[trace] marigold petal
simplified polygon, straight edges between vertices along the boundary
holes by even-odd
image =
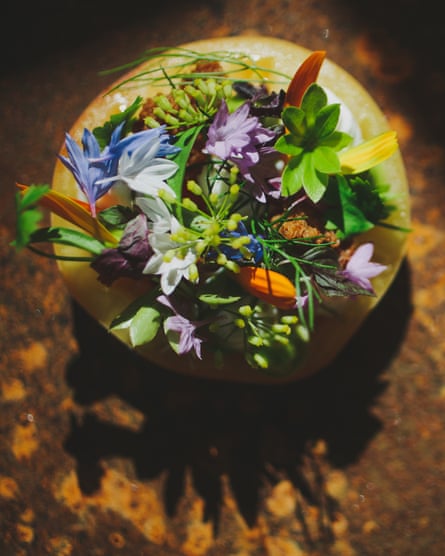
[[[326,55],[326,51],[314,51],[299,67],[288,87],[285,98],[285,105],[300,106],[304,94],[309,86],[316,81],[322,64]]]
[[[296,290],[294,284],[285,276],[278,272],[260,267],[243,266],[235,276],[237,280],[244,289],[253,295],[280,309],[290,309],[296,307]]]

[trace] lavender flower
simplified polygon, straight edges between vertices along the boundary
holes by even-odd
[[[157,298],[157,301],[166,306],[174,312],[174,316],[167,317],[164,322],[164,332],[168,335],[169,331],[179,335],[179,339],[177,347],[177,351],[179,355],[190,352],[190,351],[194,350],[198,358],[202,359],[201,350],[201,345],[203,340],[195,335],[197,328],[205,324],[205,322],[195,322],[188,319],[179,313],[168,296],[162,295]]]
[[[358,285],[368,291],[374,293],[374,290],[369,279],[375,277],[386,269],[386,266],[378,263],[371,262],[371,258],[374,250],[374,245],[371,243],[367,243],[359,246],[352,255],[342,273],[345,277]]]
[[[208,139],[205,146],[204,152],[215,156],[224,161],[228,160],[237,165],[245,179],[252,181],[249,169],[259,162],[260,156],[258,150],[259,146],[275,138],[275,132],[262,126],[257,117],[249,116],[250,104],[247,102],[243,104],[233,113],[229,113],[228,107],[225,101],[222,101],[220,108],[208,130]]]

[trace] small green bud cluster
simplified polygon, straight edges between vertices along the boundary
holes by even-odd
[[[217,112],[222,99],[229,98],[233,93],[231,83],[227,81],[218,81],[212,78],[203,79],[201,78],[195,80],[192,84],[188,84],[183,87],[173,88],[169,96],[161,94],[154,97],[154,101],[156,105],[153,110],[153,116],[146,117],[144,121],[147,126],[153,128],[159,126],[161,121],[171,128],[178,128],[185,125],[190,126],[206,122],[211,117]]]
[[[275,372],[279,370],[284,373],[290,370],[295,361],[303,355],[305,346],[309,337],[303,332],[307,329],[299,321],[297,315],[279,315],[279,313],[268,314],[264,312],[264,307],[259,304],[254,306],[246,304],[239,307],[238,312],[234,320],[234,326],[243,333],[245,339],[247,356],[253,366],[265,372]]]

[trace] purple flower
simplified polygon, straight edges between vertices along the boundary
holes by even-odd
[[[201,345],[203,340],[195,335],[196,329],[201,326],[207,323],[203,322],[195,322],[188,319],[179,313],[168,296],[162,295],[157,298],[157,301],[166,306],[176,314],[167,318],[164,322],[164,330],[166,334],[172,332],[179,336],[177,351],[180,356],[193,350],[199,359],[202,359],[201,350]]]
[[[371,243],[366,243],[359,246],[354,252],[342,273],[346,278],[355,283],[369,292],[374,292],[373,288],[369,279],[375,277],[386,269],[386,266],[378,263],[371,262],[371,258],[374,250],[374,245]]]
[[[82,140],[83,150],[67,132],[65,143],[68,155],[68,158],[59,154],[59,158],[62,162],[72,173],[79,187],[84,194],[90,206],[91,214],[96,215],[95,203],[101,197],[110,189],[112,183],[104,183],[103,180],[109,176],[109,163],[105,161],[92,162],[100,157],[100,146],[91,131],[84,129]]]
[[[208,130],[208,139],[205,146],[204,152],[215,156],[225,161],[229,160],[239,168],[242,175],[247,179],[253,181],[248,170],[258,162],[260,157],[258,147],[274,138],[275,132],[262,126],[257,117],[249,115],[250,109],[250,102],[243,103],[234,113],[229,113],[228,107],[225,101],[222,101],[220,108]]]
[[[118,178],[119,161],[125,156],[127,167],[133,154],[137,164],[137,170],[133,167],[132,172],[142,174],[147,167],[157,163],[155,171],[162,169],[160,180],[165,175],[170,175],[176,167],[175,163],[166,160],[164,166],[159,159],[171,154],[175,154],[179,149],[169,144],[170,137],[163,127],[138,132],[121,138],[124,121],[113,130],[109,144],[101,151],[98,141],[90,130],[84,129],[82,140],[82,149],[67,132],[66,137],[66,145],[68,157],[59,155],[60,160],[72,173],[79,187],[86,197],[90,207],[91,213],[95,218],[96,214],[95,202],[108,192]],[[149,152],[150,156],[144,158],[145,149]],[[154,152],[152,146],[156,147]]]
[[[256,165],[252,167],[251,172],[252,183],[250,183],[248,187],[251,193],[258,202],[264,203],[268,200],[267,198],[279,199],[281,195],[281,191],[282,155],[272,147],[267,146],[259,149],[260,160]]]
[[[127,224],[126,228],[117,248],[104,249],[100,255],[91,263],[91,267],[97,272],[99,281],[108,286],[119,278],[126,277],[137,279],[143,276],[142,272],[148,260],[153,253],[148,241],[148,231],[147,220],[144,214],[139,214]]]

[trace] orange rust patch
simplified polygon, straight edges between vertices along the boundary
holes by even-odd
[[[23,425],[19,424],[13,429],[11,447],[15,457],[19,460],[31,457],[31,455],[38,449],[37,428],[34,422],[29,422]]]
[[[35,518],[35,514],[32,508],[28,508],[24,510],[20,516],[20,520],[25,523],[29,523],[33,522]]]
[[[26,390],[22,381],[13,377],[12,379],[4,381],[1,385],[1,393],[3,400],[9,402],[22,400],[26,395]]]
[[[342,471],[336,470],[331,470],[327,476],[326,481],[326,492],[333,498],[339,501],[345,498],[347,494],[348,488],[348,482],[346,476]]]
[[[55,497],[73,511],[87,516],[91,509],[96,508],[106,511],[111,510],[122,517],[130,521],[147,539],[156,544],[161,544],[165,542],[167,534],[166,518],[162,503],[156,491],[152,486],[131,481],[127,477],[115,470],[106,467],[100,490],[91,496],[87,496],[82,493],[79,487],[76,474],[73,470],[61,480],[59,484],[55,486]]]
[[[29,544],[33,542],[34,538],[34,532],[33,528],[28,525],[27,525],[20,523],[16,524],[16,531],[19,542],[23,542]]]
[[[20,360],[24,371],[28,372],[32,372],[42,368],[47,364],[47,359],[48,355],[45,346],[40,342],[34,342],[25,349],[21,350],[18,354]]]
[[[276,517],[280,517],[280,518],[293,515],[296,508],[296,492],[291,482],[287,480],[282,480],[272,490],[272,494],[266,501],[266,508]]]
[[[110,534],[108,538],[110,542],[114,547],[119,548],[123,548],[125,545],[125,539],[121,534],[117,532],[114,532]]]
[[[272,537],[266,537],[265,542],[266,551],[268,556],[305,556],[307,553],[300,548],[294,541],[288,538]]]
[[[0,497],[7,499],[13,499],[17,496],[19,492],[19,488],[16,482],[13,478],[6,476],[0,476]]]
[[[65,537],[52,537],[47,543],[47,549],[49,554],[56,556],[71,556],[73,549],[73,547],[70,541]]]
[[[413,127],[411,123],[402,115],[398,113],[387,113],[387,116],[390,128],[396,131],[400,143],[406,143],[413,137],[414,133]]]
[[[187,528],[187,538],[182,547],[182,553],[186,556],[202,556],[206,554],[212,545],[213,541],[212,527],[212,523],[205,523],[198,521],[193,521]]]
[[[412,223],[413,233],[409,235],[408,242],[408,253],[410,258],[417,259],[425,259],[429,252],[431,252],[439,243],[443,244],[444,238],[444,234],[441,234],[437,227],[428,224],[424,224],[415,218]]]

